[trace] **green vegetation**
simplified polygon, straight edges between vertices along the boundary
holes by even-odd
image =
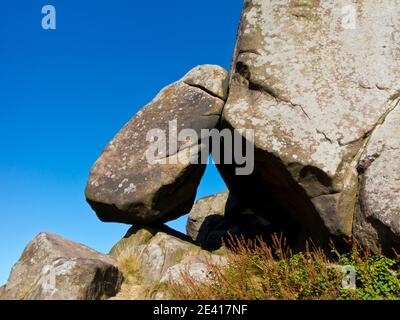
[[[340,298],[345,299],[379,300],[385,299],[392,300],[400,300],[400,278],[399,259],[396,260],[390,259],[382,255],[371,255],[369,251],[360,256],[356,249],[350,254],[339,256],[339,262],[343,265],[350,265],[354,266],[356,271],[357,287],[355,290],[342,290]]]

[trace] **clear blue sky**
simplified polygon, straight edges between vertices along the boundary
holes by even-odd
[[[0,134],[2,141],[0,156],[0,284],[5,283],[11,268],[31,238],[42,231],[52,232],[88,245],[102,252],[107,252],[125,233],[130,226],[118,224],[101,223],[85,202],[84,189],[89,170],[105,145],[123,125],[163,87],[178,79],[194,66],[207,63],[216,64],[229,68],[242,6],[242,0],[168,0],[144,1],[122,0],[105,1],[65,0],[0,0]],[[221,191],[225,186],[214,167],[209,167],[199,190],[198,197]],[[46,30],[41,29],[41,7],[47,4],[55,5],[57,12],[57,30]],[[186,222],[184,218],[169,224],[182,232]]]

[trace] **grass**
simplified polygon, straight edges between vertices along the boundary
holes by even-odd
[[[166,289],[166,285],[154,282],[146,281],[145,277],[142,274],[142,265],[140,261],[139,254],[137,251],[137,247],[130,245],[126,243],[122,243],[114,252],[119,270],[123,273],[124,279],[121,289],[117,296],[118,300],[153,300],[158,297],[163,298],[162,294]]]
[[[141,264],[140,262],[135,256],[131,255],[124,255],[120,257],[119,257],[117,261],[118,266],[120,271],[123,273],[124,277],[124,283],[127,284],[137,284],[142,282],[141,269]]]
[[[211,281],[207,283],[196,282],[187,273],[182,274],[183,282],[179,283],[170,282],[167,289],[168,295],[171,299],[194,300],[358,300],[400,300],[399,257],[391,259],[379,253],[374,253],[354,243],[353,250],[343,255],[332,247],[332,251],[328,254],[317,248],[308,248],[304,252],[293,254],[282,237],[274,236],[272,246],[267,245],[262,239],[246,241],[242,238],[231,238],[228,244],[229,249],[227,255],[228,263],[223,267],[209,263]],[[352,266],[356,273],[356,289],[343,289],[342,282],[344,278],[343,266]]]

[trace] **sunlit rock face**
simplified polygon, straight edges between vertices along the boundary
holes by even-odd
[[[115,261],[109,256],[100,253],[88,247],[63,238],[57,235],[46,233],[41,233],[28,244],[19,260],[13,268],[7,283],[0,294],[0,299],[7,300],[95,300],[104,299],[115,296],[118,292],[124,277],[117,267]]]
[[[223,113],[223,125],[228,128],[255,129],[256,161],[254,174],[248,177],[235,176],[232,166],[219,166],[220,170],[231,192],[255,210],[264,214],[271,221],[293,231],[297,240],[311,237],[319,243],[326,243],[329,237],[348,237],[353,235],[365,245],[375,241],[385,246],[398,246],[400,242],[400,179],[399,118],[398,114],[400,58],[400,1],[358,1],[354,4],[344,1],[291,0],[287,1],[245,0],[232,67],[228,100]]]

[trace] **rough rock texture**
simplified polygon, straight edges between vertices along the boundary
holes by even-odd
[[[227,259],[223,256],[210,253],[206,251],[202,251],[197,254],[189,256],[184,259],[179,263],[169,268],[161,280],[161,282],[173,282],[182,284],[186,281],[185,277],[189,277],[197,282],[208,282],[212,280],[212,272],[211,268],[214,266],[223,266],[227,264]]]
[[[111,257],[99,253],[87,247],[51,234],[41,233],[29,243],[18,262],[13,268],[1,299],[16,300],[91,300],[111,297],[117,294],[123,278]]]
[[[370,245],[374,243],[379,244],[388,251],[393,248],[398,252],[400,248],[400,108],[394,108],[374,131],[370,138],[366,148],[362,155],[358,168],[361,176],[360,206],[357,211],[354,232],[357,238]]]
[[[162,223],[188,213],[193,205],[198,185],[205,169],[205,165],[193,163],[193,159],[200,159],[200,151],[206,147],[200,140],[182,139],[175,145],[168,145],[166,150],[149,148],[154,145],[153,139],[160,143],[164,141],[177,141],[177,134],[170,127],[170,122],[176,120],[178,134],[183,129],[193,129],[200,135],[201,129],[212,129],[218,126],[227,94],[228,74],[223,68],[211,65],[203,65],[193,69],[180,80],[165,88],[122,129],[107,146],[92,168],[86,190],[86,198],[101,220],[108,222],[122,222],[132,224]],[[166,139],[157,140],[155,131],[151,136],[147,136],[150,129],[164,130]],[[149,163],[146,158],[150,154],[155,155],[157,162]]]
[[[121,257],[132,256],[137,260],[140,265],[140,275],[144,283],[158,282],[165,274],[168,269],[178,263],[187,256],[195,254],[200,251],[200,248],[193,244],[183,235],[166,227],[161,227],[157,228],[148,228],[142,229],[136,228],[132,228],[122,240],[114,246],[110,253],[118,261]]]
[[[162,300],[168,298],[168,291],[165,290],[165,283],[170,281],[175,282],[182,282],[187,276],[191,277],[195,281],[210,281],[210,276],[211,268],[216,265],[220,266],[227,263],[224,249],[212,252],[206,251],[190,242],[188,237],[165,226],[142,227],[132,227],[123,239],[116,244],[111,250],[110,255],[114,257],[124,274],[124,282],[118,295],[110,299],[113,300]]]
[[[399,177],[398,124],[400,53],[400,1],[360,1],[353,5],[356,21],[355,30],[343,13],[348,11],[348,1],[293,0],[289,1],[245,0],[232,69],[228,101],[223,112],[223,126],[236,129],[250,128],[255,130],[256,161],[254,174],[247,177],[236,177],[231,166],[219,166],[231,192],[255,211],[262,212],[273,223],[287,229],[299,240],[311,237],[319,244],[326,243],[329,237],[346,237],[355,234],[363,244],[377,238],[385,244],[400,244],[399,232],[400,210],[398,193],[400,185]],[[364,167],[368,167],[364,173],[360,173],[359,166]],[[384,146],[378,153],[377,148]]]
[[[5,293],[5,285],[1,286],[0,287],[0,300],[4,299],[2,298]]]
[[[225,211],[225,207],[229,196],[229,191],[218,193],[218,194],[201,199],[195,203],[189,215],[187,224],[186,228],[188,237],[189,236],[194,240],[199,240],[199,233],[207,232],[211,229],[213,225],[220,222],[224,215]]]

